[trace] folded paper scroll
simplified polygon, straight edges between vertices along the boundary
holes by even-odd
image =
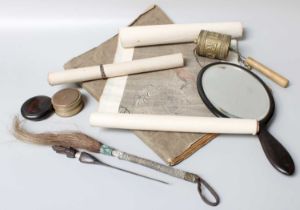
[[[201,30],[206,30],[226,34],[230,35],[233,38],[241,38],[243,33],[243,28],[241,22],[222,22],[218,23],[207,23],[185,24],[169,24],[161,25],[141,26],[137,26],[122,28],[120,31],[120,38],[122,46],[126,48],[141,46],[157,45],[161,44],[184,43],[189,42],[193,42],[198,36]]]
[[[199,97],[195,84],[195,80],[200,69],[195,59],[192,51],[196,47],[194,43],[167,45],[134,48],[133,60],[181,52],[185,59],[185,67],[166,71],[161,71],[153,73],[129,75],[125,81],[126,85],[123,90],[121,102],[118,103],[118,112],[148,114],[166,114],[170,115],[175,114],[206,117],[213,117],[214,115],[208,110]],[[175,165],[187,158],[214,138],[217,134],[205,133],[192,133],[141,131],[134,131],[134,133],[163,160],[170,165]],[[70,60],[64,67],[68,69],[97,65],[100,63],[113,63],[114,56],[117,48],[119,35],[116,35],[98,46]],[[168,16],[157,6],[153,6],[140,15],[131,25],[134,26],[164,24],[171,24],[172,22]],[[108,88],[107,81],[118,79],[118,77],[105,80],[94,80],[81,83],[82,87],[90,93],[96,100],[103,99],[103,90]],[[232,52],[229,56],[228,61],[233,62],[238,62],[236,57]],[[200,59],[203,65],[213,62],[209,59]],[[114,83],[114,88],[118,90],[120,83]],[[111,92],[111,101],[115,98],[114,93],[116,92]]]

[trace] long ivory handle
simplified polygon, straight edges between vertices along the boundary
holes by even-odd
[[[155,57],[135,60],[127,62],[118,63],[112,64],[107,64],[103,65],[103,71],[101,73],[100,65],[74,69],[71,69],[66,71],[54,72],[50,72],[48,75],[48,81],[50,85],[56,85],[66,83],[72,83],[85,81],[99,79],[103,78],[103,72],[107,78],[126,75],[139,73],[143,73],[152,71],[156,71],[174,68],[178,67],[182,67],[184,64],[183,54],[179,53],[174,54]]]
[[[126,48],[141,46],[155,45],[164,44],[179,43],[192,42],[197,38],[201,30],[207,30],[226,34],[230,35],[234,38],[238,38],[242,37],[243,32],[243,28],[241,22],[222,22],[218,23],[207,23],[185,24],[170,24],[162,25],[140,26],[134,26],[120,29],[120,38],[122,46]]]
[[[90,116],[90,124],[93,126],[97,126],[107,128],[116,128],[121,129],[140,130],[163,131],[183,132],[216,133],[248,134],[256,134],[258,131],[258,123],[256,120],[248,119],[236,119],[224,118],[202,117],[184,116],[162,115],[134,114],[106,113],[101,113],[92,113]]]
[[[249,57],[245,59],[245,63],[251,67],[257,70],[276,83],[282,87],[286,88],[288,86],[289,82],[289,80],[284,77],[266,66],[262,64],[256,60],[250,57]]]

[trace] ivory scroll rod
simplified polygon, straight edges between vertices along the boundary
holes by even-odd
[[[128,48],[142,46],[154,45],[179,43],[194,42],[198,36],[201,30],[206,30],[225,34],[229,35],[233,38],[241,38],[243,34],[243,28],[241,22],[217,22],[215,23],[205,23],[183,24],[170,24],[160,25],[140,26],[136,26],[128,27],[120,29],[120,37],[121,43],[124,48]]]
[[[205,117],[189,116],[167,115],[134,114],[108,113],[103,113],[97,112],[91,114],[89,120],[91,125],[106,128],[115,128],[119,129],[140,130],[161,131],[180,132],[207,133],[218,133],[241,134],[252,134],[254,135],[258,132],[259,128],[257,120],[251,119],[235,119],[225,118]]]
[[[108,78],[127,75],[140,73],[144,73],[153,71],[157,71],[181,67],[184,65],[184,61],[182,53],[177,53],[168,55],[142,59],[125,62],[111,64],[107,64],[87,67],[65,70],[67,71],[50,72],[48,75],[48,81],[50,85],[57,85],[67,83],[73,83],[86,81],[98,79]]]

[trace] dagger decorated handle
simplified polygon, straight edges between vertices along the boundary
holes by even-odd
[[[196,174],[188,172],[168,166],[143,158],[133,155],[129,154],[115,149],[111,150],[111,155],[116,157],[122,160],[124,160],[144,166],[155,170],[169,175],[174,177],[182,179],[193,183],[197,183],[198,191],[200,196],[205,203],[209,205],[214,206],[218,205],[220,201],[220,199],[218,195],[214,189],[204,180]],[[214,202],[209,199],[208,200],[207,196],[202,192],[205,187],[211,194],[214,198]]]
[[[124,160],[141,165],[152,169],[169,175],[178,178],[191,182],[196,183],[199,178],[199,176],[195,174],[188,172],[165,165],[159,163],[148,159],[143,158],[117,150],[112,150],[112,155],[122,160]]]

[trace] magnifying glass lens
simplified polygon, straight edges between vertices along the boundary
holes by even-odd
[[[270,99],[266,90],[262,84],[254,77],[244,70],[232,65],[222,64],[213,65],[206,70],[202,77],[201,81],[203,90],[207,98],[214,107],[225,116],[233,118],[245,118],[261,120],[266,116],[270,109]]]

